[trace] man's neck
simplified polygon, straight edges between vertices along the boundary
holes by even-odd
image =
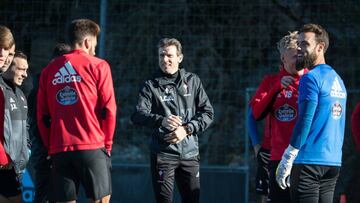
[[[88,54],[89,54],[89,50],[85,48],[86,47],[82,44],[77,44],[71,47],[73,48],[71,49],[76,50],[81,50],[87,53]]]
[[[11,87],[11,88],[14,92],[17,86],[12,80],[5,77],[4,78],[4,74],[3,77],[2,77],[7,85],[10,87]]]
[[[321,64],[326,64],[324,55],[319,55],[315,61],[314,66]]]
[[[302,76],[304,73],[304,69],[297,71],[297,75],[300,76]]]

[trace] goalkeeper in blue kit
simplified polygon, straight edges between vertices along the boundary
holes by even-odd
[[[276,179],[280,187],[284,189],[290,186],[290,190],[292,202],[323,202],[329,203],[333,202],[334,191],[341,165],[342,149],[344,134],[347,91],[341,78],[332,67],[326,64],[324,55],[329,45],[329,40],[328,33],[320,25],[312,24],[306,24],[301,28],[298,40],[299,46],[297,60],[297,67],[300,68],[308,67],[310,71],[301,78],[299,86],[299,100],[298,98],[299,112],[298,119],[295,126],[290,143],[283,155],[280,163],[277,169]]]

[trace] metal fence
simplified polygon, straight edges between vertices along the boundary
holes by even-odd
[[[77,18],[89,18],[98,22],[102,27],[97,53],[108,61],[112,69],[118,108],[118,115],[113,157],[113,162],[117,164],[148,164],[148,139],[145,129],[131,126],[128,119],[133,111],[139,86],[145,78],[158,68],[156,44],[161,37],[176,37],[182,42],[184,55],[183,67],[199,75],[215,110],[215,122],[200,138],[201,166],[223,166],[225,169],[230,166],[250,168],[251,172],[254,165],[252,153],[249,153],[248,140],[245,131],[246,106],[248,101],[249,87],[256,87],[260,82],[264,74],[276,71],[279,63],[279,57],[276,51],[276,42],[289,30],[296,30],[305,22],[315,22],[324,26],[330,32],[330,45],[327,55],[327,62],[335,68],[345,81],[347,89],[356,89],[359,83],[357,77],[360,73],[359,40],[360,7],[357,1],[325,1],[277,1],[257,0],[253,1],[235,0],[195,0],[191,1],[183,0],[166,1],[122,0],[0,0],[0,24],[4,24],[11,28],[16,39],[17,48],[22,50],[29,56],[31,74],[36,74],[49,62],[52,50],[56,42],[67,40],[66,30],[70,21]],[[359,98],[356,91],[350,94],[348,104],[348,115]],[[346,141],[353,149],[348,128]],[[251,194],[249,201],[253,199]]]

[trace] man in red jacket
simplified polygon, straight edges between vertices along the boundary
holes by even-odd
[[[351,124],[352,134],[355,142],[356,148],[359,152],[360,150],[360,101],[356,106],[352,113],[351,118]]]
[[[254,118],[258,120],[263,118],[266,116],[270,116],[270,121],[269,128],[271,140],[271,144],[269,170],[269,189],[268,202],[290,202],[290,194],[289,190],[282,190],[276,182],[275,175],[275,171],[285,149],[288,146],[294,125],[297,118],[298,106],[297,108],[298,86],[300,78],[307,70],[296,70],[297,42],[297,32],[291,32],[280,40],[278,44],[282,65],[280,72],[274,75],[265,76],[265,77],[257,90],[252,100],[251,105],[253,112]]]
[[[69,27],[69,39],[72,47],[72,51],[53,60],[41,73],[38,92],[37,115],[38,125],[43,143],[52,159],[52,186],[50,194],[50,200],[61,202],[75,202],[77,198],[77,193],[80,182],[84,187],[87,197],[94,202],[109,202],[112,190],[110,168],[111,168],[110,157],[115,127],[116,105],[112,78],[110,68],[107,62],[94,56],[97,39],[100,29],[96,23],[87,19],[78,19],[73,21]]]

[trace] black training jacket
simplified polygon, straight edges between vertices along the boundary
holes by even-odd
[[[139,125],[146,126],[152,129],[150,147],[152,153],[178,156],[182,159],[187,159],[199,155],[198,137],[197,135],[209,127],[213,120],[214,110],[204,89],[200,79],[196,74],[188,72],[181,68],[179,71],[180,76],[180,80],[176,80],[177,84],[166,79],[160,70],[154,74],[152,78],[145,81],[143,86],[139,92],[139,96],[135,111],[131,117],[131,121],[135,124]],[[165,135],[171,132],[161,126],[163,118],[171,114],[181,116],[183,120],[183,124],[189,124],[193,131],[193,134],[186,137],[182,141],[177,144],[170,144],[162,140]]]
[[[5,150],[10,157],[14,165],[17,174],[21,174],[25,169],[27,163],[29,159],[29,140],[27,120],[28,107],[26,98],[23,92],[17,87],[13,85],[9,82],[4,81],[0,75],[0,86],[3,92],[5,101],[4,124],[4,146]]]

